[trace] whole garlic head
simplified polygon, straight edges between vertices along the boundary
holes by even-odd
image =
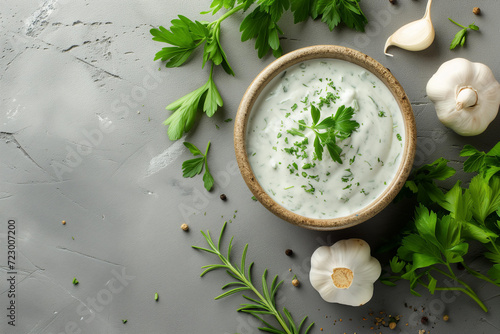
[[[319,247],[312,255],[311,262],[310,281],[312,285],[320,294],[323,299],[328,302],[354,306],[361,306],[368,302],[373,296],[373,284],[379,277],[381,273],[381,267],[379,261],[370,255],[370,246],[364,241],[360,239],[350,239],[339,241],[330,247],[326,246]]]
[[[498,112],[500,104],[500,84],[495,78],[489,67],[480,63],[474,63],[462,58],[456,58],[442,64],[438,70],[431,78],[426,87],[427,95],[434,104],[438,118],[443,124],[462,136],[473,136],[482,133],[495,118]]]

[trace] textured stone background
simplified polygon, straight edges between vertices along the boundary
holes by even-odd
[[[355,308],[325,303],[308,283],[309,257],[318,246],[349,237],[361,237],[377,248],[407,220],[411,210],[404,204],[392,205],[370,221],[351,229],[329,233],[308,231],[279,220],[253,200],[236,168],[232,137],[233,122],[222,121],[234,117],[240,98],[253,78],[273,57],[258,59],[252,42],[240,43],[238,14],[223,22],[222,43],[236,74],[233,78],[218,70],[214,77],[226,104],[212,119],[205,117],[185,139],[202,147],[211,139],[210,165],[217,182],[213,193],[205,192],[200,178],[182,179],[181,163],[190,156],[180,141],[169,142],[162,122],[168,115],[164,106],[204,83],[208,74],[197,57],[181,68],[168,70],[152,58],[161,45],[150,40],[149,28],[168,24],[179,13],[198,20],[209,19],[198,13],[209,8],[209,1],[1,0],[0,5],[0,306],[0,333],[257,333],[255,320],[234,311],[243,299],[235,295],[224,301],[213,301],[227,277],[220,271],[199,279],[200,267],[216,260],[189,247],[205,243],[198,231],[209,229],[217,234],[224,220],[231,220],[226,234],[235,236],[235,256],[239,255],[245,243],[250,243],[248,259],[256,261],[255,272],[258,276],[266,267],[286,281],[279,298],[297,318],[307,315],[317,323],[312,332],[371,333],[370,325],[379,312],[404,316],[396,332],[414,333],[423,328],[433,333],[500,332],[500,289],[479,284],[474,286],[491,310],[486,315],[464,295],[441,294],[413,297],[404,282],[394,289],[377,283],[373,300],[364,307]],[[483,135],[463,139],[440,124],[425,94],[425,84],[441,63],[458,56],[489,65],[500,79],[498,0],[435,1],[432,16],[438,36],[429,50],[413,53],[393,48],[394,58],[385,57],[382,51],[386,38],[401,25],[422,17],[426,3],[422,0],[399,0],[397,7],[384,0],[364,0],[361,4],[370,22],[364,35],[342,28],[330,32],[323,23],[310,21],[294,26],[291,15],[285,15],[280,22],[285,38],[282,42],[285,52],[316,44],[337,44],[358,49],[386,65],[400,81],[411,100],[418,125],[418,147],[416,166],[444,156],[457,165],[459,149],[467,143],[486,150],[499,140],[500,118]],[[17,220],[17,316],[15,328],[6,324],[7,290],[6,228],[9,217]],[[447,48],[457,29],[446,18],[452,17],[466,25],[475,21],[482,31],[470,33],[466,48],[451,51]],[[294,274],[303,282],[298,290],[289,283]],[[470,11],[478,4],[485,14],[476,18]],[[428,327],[419,323],[423,313],[431,319]],[[192,230],[185,234],[178,226],[186,221]],[[292,248],[297,255],[291,258],[284,256],[285,248]],[[442,313],[448,313],[452,320],[445,324],[441,319]],[[480,270],[487,267],[475,260],[471,265]],[[228,194],[228,202],[218,199],[220,193]],[[71,284],[74,276],[81,282],[77,287]],[[390,329],[382,327],[375,332],[390,333]],[[154,301],[155,291],[161,296],[159,302]]]

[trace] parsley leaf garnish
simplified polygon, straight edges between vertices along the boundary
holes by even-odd
[[[207,191],[211,190],[214,184],[214,180],[209,170],[208,165],[207,159],[208,151],[211,144],[209,140],[207,145],[206,150],[204,154],[194,145],[188,142],[184,142],[184,144],[194,156],[202,156],[200,157],[184,161],[182,165],[183,177],[187,178],[191,178],[201,173],[205,166],[205,171],[203,177],[204,186]]]
[[[479,29],[480,28],[473,23],[467,27],[460,24],[449,18],[450,21],[456,25],[462,28],[459,32],[457,32],[455,36],[450,45],[450,50],[454,49],[458,46],[464,46],[467,37],[468,31],[468,29],[478,31]]]
[[[304,137],[305,135],[299,131],[303,131],[307,128],[311,129],[315,135],[314,146],[316,155],[318,160],[322,160],[325,146],[333,161],[343,164],[341,157],[342,150],[337,144],[337,140],[343,140],[347,138],[359,127],[359,123],[353,120],[354,109],[351,107],[340,106],[335,113],[319,122],[321,115],[321,110],[311,103],[310,106],[313,123],[311,126],[306,126],[304,121],[299,123],[299,129],[286,130],[290,134]],[[320,132],[320,130],[325,130],[324,132]]]

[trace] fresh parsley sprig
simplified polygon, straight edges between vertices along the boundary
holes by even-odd
[[[342,22],[350,28],[364,33],[364,28],[368,21],[361,9],[359,4],[360,0],[316,0],[311,3],[311,15],[313,19],[320,17],[322,22],[326,23],[331,31]],[[294,13],[296,21],[304,17],[296,11]],[[305,0],[298,0],[298,2],[305,6]]]
[[[468,188],[464,188],[459,180],[448,192],[436,185],[436,180],[445,180],[455,174],[455,170],[447,165],[448,161],[442,158],[431,164],[423,166],[412,173],[401,194],[414,195],[420,203],[416,210],[415,220],[399,243],[398,256],[391,261],[391,268],[395,275],[383,278],[384,283],[391,284],[400,279],[409,280],[413,294],[417,284],[427,287],[431,293],[438,290],[457,290],[465,293],[473,299],[486,311],[486,307],[479,299],[473,290],[464,282],[458,279],[451,268],[451,263],[461,263],[470,274],[489,283],[500,286],[500,143],[498,143],[488,152],[481,152],[469,144],[464,147],[459,155],[469,157],[464,163],[464,172],[478,172],[471,180]],[[465,263],[470,241],[480,242],[486,249],[484,256],[494,263],[486,275],[472,269]],[[432,273],[451,278],[462,286],[457,288],[436,288],[438,282]],[[434,207],[434,212],[425,207]]]
[[[246,259],[248,244],[244,246],[240,266],[233,264],[230,259],[231,254],[233,237],[230,240],[226,255],[223,254],[221,248],[221,242],[227,223],[226,221],[221,230],[217,246],[213,241],[209,231],[205,232],[201,231],[209,247],[207,248],[196,246],[191,247],[218,256],[222,264],[214,264],[203,266],[204,270],[200,276],[202,277],[209,272],[214,270],[221,269],[225,270],[234,281],[224,285],[222,289],[232,288],[214,298],[217,300],[237,293],[246,291],[253,293],[256,297],[243,296],[248,302],[240,305],[237,311],[247,313],[253,316],[263,323],[263,326],[257,329],[265,332],[279,334],[293,334],[308,333],[314,324],[313,322],[306,328],[306,324],[307,316],[297,325],[287,308],[283,308],[282,312],[279,311],[276,303],[276,296],[279,288],[284,281],[278,281],[278,275],[274,277],[269,287],[267,280],[267,269],[265,269],[262,278],[262,291],[256,288],[252,279],[252,272],[253,262],[246,266]],[[273,316],[279,325],[272,325],[262,317],[265,315]]]
[[[210,23],[191,20],[185,16],[179,15],[177,19],[172,20],[170,30],[161,26],[157,29],[151,29],[150,32],[153,36],[153,41],[163,42],[174,46],[164,48],[156,53],[154,60],[160,59],[166,62],[166,67],[178,67],[184,64],[198,47],[204,46],[202,68],[208,61],[212,61],[216,65],[221,65],[228,74],[235,75],[227,60],[226,55],[220,44],[220,25],[223,20],[232,14],[232,10],[217,20]],[[232,9],[238,11],[239,7]]]
[[[313,131],[315,135],[314,146],[317,159],[322,161],[324,149],[326,147],[333,161],[343,164],[341,157],[342,151],[341,147],[337,144],[337,140],[343,140],[347,138],[359,127],[359,123],[352,119],[355,110],[351,107],[340,106],[335,113],[319,122],[321,117],[321,113],[320,109],[311,103],[310,108],[312,122],[312,126],[307,126],[303,120],[298,122],[299,128],[293,128],[287,132],[293,135],[305,137],[303,131],[307,128]]]
[[[468,32],[468,28],[469,29],[477,31],[479,30],[479,27],[474,24],[474,23],[466,27],[449,18],[450,21],[456,25],[462,28],[459,32],[457,32],[454,38],[451,43],[450,47],[450,51],[454,49],[458,46],[464,46],[467,36]]]
[[[404,237],[398,250],[398,256],[391,260],[390,265],[394,275],[382,278],[382,282],[391,285],[396,281],[403,279],[410,281],[410,288],[413,295],[421,296],[415,289],[417,285],[425,286],[433,294],[437,291],[456,291],[463,292],[471,298],[487,313],[487,308],[468,284],[458,278],[451,267],[452,263],[460,263],[464,261],[463,257],[468,251],[469,246],[462,238],[460,226],[449,214],[438,219],[438,215],[421,205],[416,208],[415,223],[416,231]],[[453,280],[459,286],[439,286],[436,277],[441,275]]]
[[[189,150],[194,156],[202,156],[200,157],[184,161],[182,165],[183,177],[187,178],[191,178],[201,173],[205,166],[205,171],[203,177],[204,186],[207,191],[211,190],[214,184],[214,180],[209,170],[207,161],[209,148],[210,148],[211,142],[209,141],[207,145],[206,150],[204,154],[194,145],[188,142],[183,143]]]
[[[183,134],[189,131],[194,125],[199,110],[203,110],[208,117],[212,117],[219,107],[223,106],[223,101],[219,92],[213,79],[213,64],[212,66],[208,81],[201,87],[175,101],[167,106],[166,109],[169,110],[174,111],[163,123],[168,126],[167,133],[170,140],[177,140],[181,138]]]
[[[228,75],[236,75],[228,62],[228,58],[220,42],[221,28],[222,21],[239,12],[246,12],[253,4],[255,8],[246,15],[240,25],[241,38],[243,42],[254,38],[258,57],[262,58],[270,52],[277,58],[283,54],[280,37],[283,33],[278,24],[284,12],[290,9],[294,15],[295,23],[304,21],[311,17],[315,19],[321,17],[323,22],[327,23],[331,30],[343,21],[348,27],[362,32],[367,21],[359,5],[359,0],[213,0],[208,11],[201,14],[216,14],[223,8],[228,11],[212,22],[192,20],[182,15],[171,21],[171,25],[168,29],[162,26],[150,30],[154,41],[170,44],[156,53],[155,60],[160,59],[169,68],[182,66],[192,55],[196,49],[203,48],[202,61],[202,69],[209,61],[212,65],[209,80],[205,85],[170,104],[166,109],[176,111],[164,122],[168,127],[169,140],[176,140],[181,138],[183,133],[191,129],[196,119],[197,110],[204,110],[209,117],[224,105],[213,79],[214,66],[221,66]]]
[[[500,143],[498,143],[488,152],[482,152],[470,145],[465,145],[461,152],[460,151],[460,156],[469,158],[464,162],[464,171],[469,173],[476,172],[480,174],[484,175],[485,179],[489,181],[491,177],[500,171]]]
[[[416,195],[418,202],[422,203],[425,205],[430,205],[434,203],[443,203],[445,199],[443,192],[438,186],[435,181],[438,180],[445,180],[456,174],[456,170],[446,164],[450,161],[443,158],[440,158],[430,164],[426,164],[415,170],[411,173],[403,188],[397,196],[395,200],[399,200],[405,197],[411,197]]]

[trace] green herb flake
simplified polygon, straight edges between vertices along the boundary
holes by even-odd
[[[309,183],[309,187],[305,185],[302,185],[301,188],[303,188],[306,193],[314,194],[316,189]]]

